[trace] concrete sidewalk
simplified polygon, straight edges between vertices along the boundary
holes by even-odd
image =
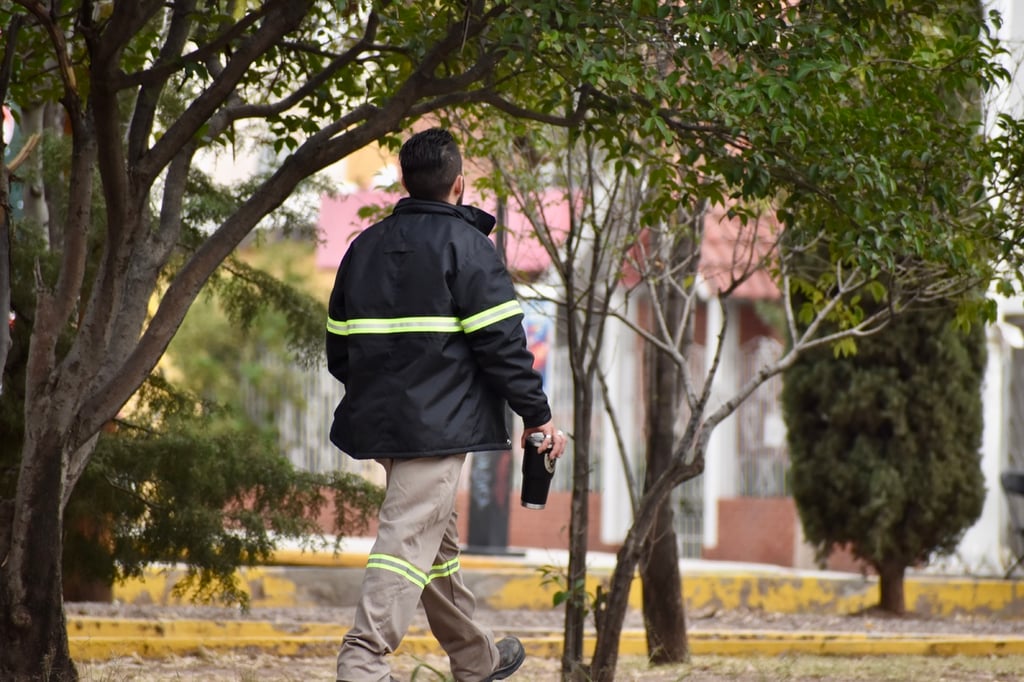
[[[339,623],[101,618],[70,616],[68,624],[72,653],[76,658],[100,660],[129,655],[156,657],[178,654],[258,648],[281,655],[332,655],[348,625]],[[684,599],[689,612],[742,609],[775,613],[853,614],[878,603],[878,580],[854,574],[797,570],[761,565],[685,560],[682,565]],[[928,655],[1024,655],[1024,634],[972,635],[964,634],[776,631],[768,630],[691,631],[691,649],[698,655],[758,655],[803,654],[855,656],[905,654]],[[369,545],[359,540],[348,540],[340,555],[283,550],[276,555],[274,565],[242,570],[239,577],[251,592],[253,608],[352,607],[356,602]],[[501,556],[462,555],[462,572],[482,607],[500,611],[551,609],[556,586],[544,582],[544,571],[560,572],[568,562],[564,552],[530,550]],[[1024,581],[940,577],[914,574],[906,579],[907,608],[922,617],[984,616],[1021,622],[1017,631],[1024,633]],[[114,599],[125,605],[180,605],[170,592],[183,573],[181,569],[149,570],[144,577],[115,587]],[[506,630],[520,636],[530,655],[556,657],[561,653],[561,631],[548,628],[519,629],[511,622]],[[608,578],[615,561],[611,555],[594,554],[588,558],[588,592]],[[400,650],[410,653],[439,653],[439,646],[427,630],[410,631]],[[620,650],[625,656],[647,653],[643,630],[624,630]],[[640,583],[635,580],[629,601],[632,608],[640,609]],[[587,648],[593,648],[593,636],[587,637]]]

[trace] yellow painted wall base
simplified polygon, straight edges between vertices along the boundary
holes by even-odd
[[[686,608],[692,611],[748,609],[779,613],[853,614],[878,604],[879,594],[877,579],[842,573],[834,576],[743,573],[742,572],[686,574],[683,579],[683,592]],[[363,571],[358,560],[350,559],[331,568],[320,566],[267,566],[239,570],[239,578],[251,596],[251,607],[352,606]],[[986,615],[998,618],[1024,618],[1024,581],[954,578],[912,577],[905,581],[907,610],[921,616]],[[507,568],[493,562],[463,569],[479,601],[495,609],[550,609],[557,587],[544,583],[541,571],[528,567]],[[180,604],[184,600],[173,597],[172,588],[185,573],[178,569],[146,571],[144,577],[114,586],[114,599],[127,604]],[[599,584],[607,585],[607,573],[589,575],[586,588],[593,594]],[[641,606],[641,584],[634,580],[629,602],[635,609]],[[324,603],[324,593],[349,594],[349,603]],[[334,589],[324,590],[326,582]],[[484,574],[486,579],[471,580]]]

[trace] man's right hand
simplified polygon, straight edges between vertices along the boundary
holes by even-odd
[[[525,450],[527,439],[532,433],[541,433],[545,436],[544,440],[538,449],[541,452],[549,452],[549,456],[553,459],[557,459],[561,457],[564,452],[567,441],[566,435],[561,431],[556,429],[552,420],[542,425],[524,429],[521,441],[521,445]]]

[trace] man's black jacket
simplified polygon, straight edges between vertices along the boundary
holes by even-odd
[[[329,371],[345,385],[345,394],[337,408],[331,430],[331,442],[356,459],[417,457],[509,448],[510,444],[504,417],[505,400],[530,428],[547,422],[551,415],[539,375],[532,369],[533,355],[527,350],[521,310],[510,278],[487,235],[494,225],[494,218],[478,209],[407,198],[399,201],[391,216],[363,231],[351,244],[339,267],[330,300],[326,345]]]

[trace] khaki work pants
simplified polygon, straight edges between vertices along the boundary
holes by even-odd
[[[476,682],[486,679],[498,665],[499,656],[491,633],[473,622],[475,599],[463,583],[459,569],[459,552],[455,505],[457,486],[465,454],[451,456],[380,460],[386,471],[386,495],[380,511],[377,538],[369,556],[353,626],[344,637],[338,657],[337,679],[346,682],[376,682],[389,680],[390,668],[384,657],[396,649],[410,626],[417,604],[421,602],[433,634],[448,655],[453,675],[458,682]]]

